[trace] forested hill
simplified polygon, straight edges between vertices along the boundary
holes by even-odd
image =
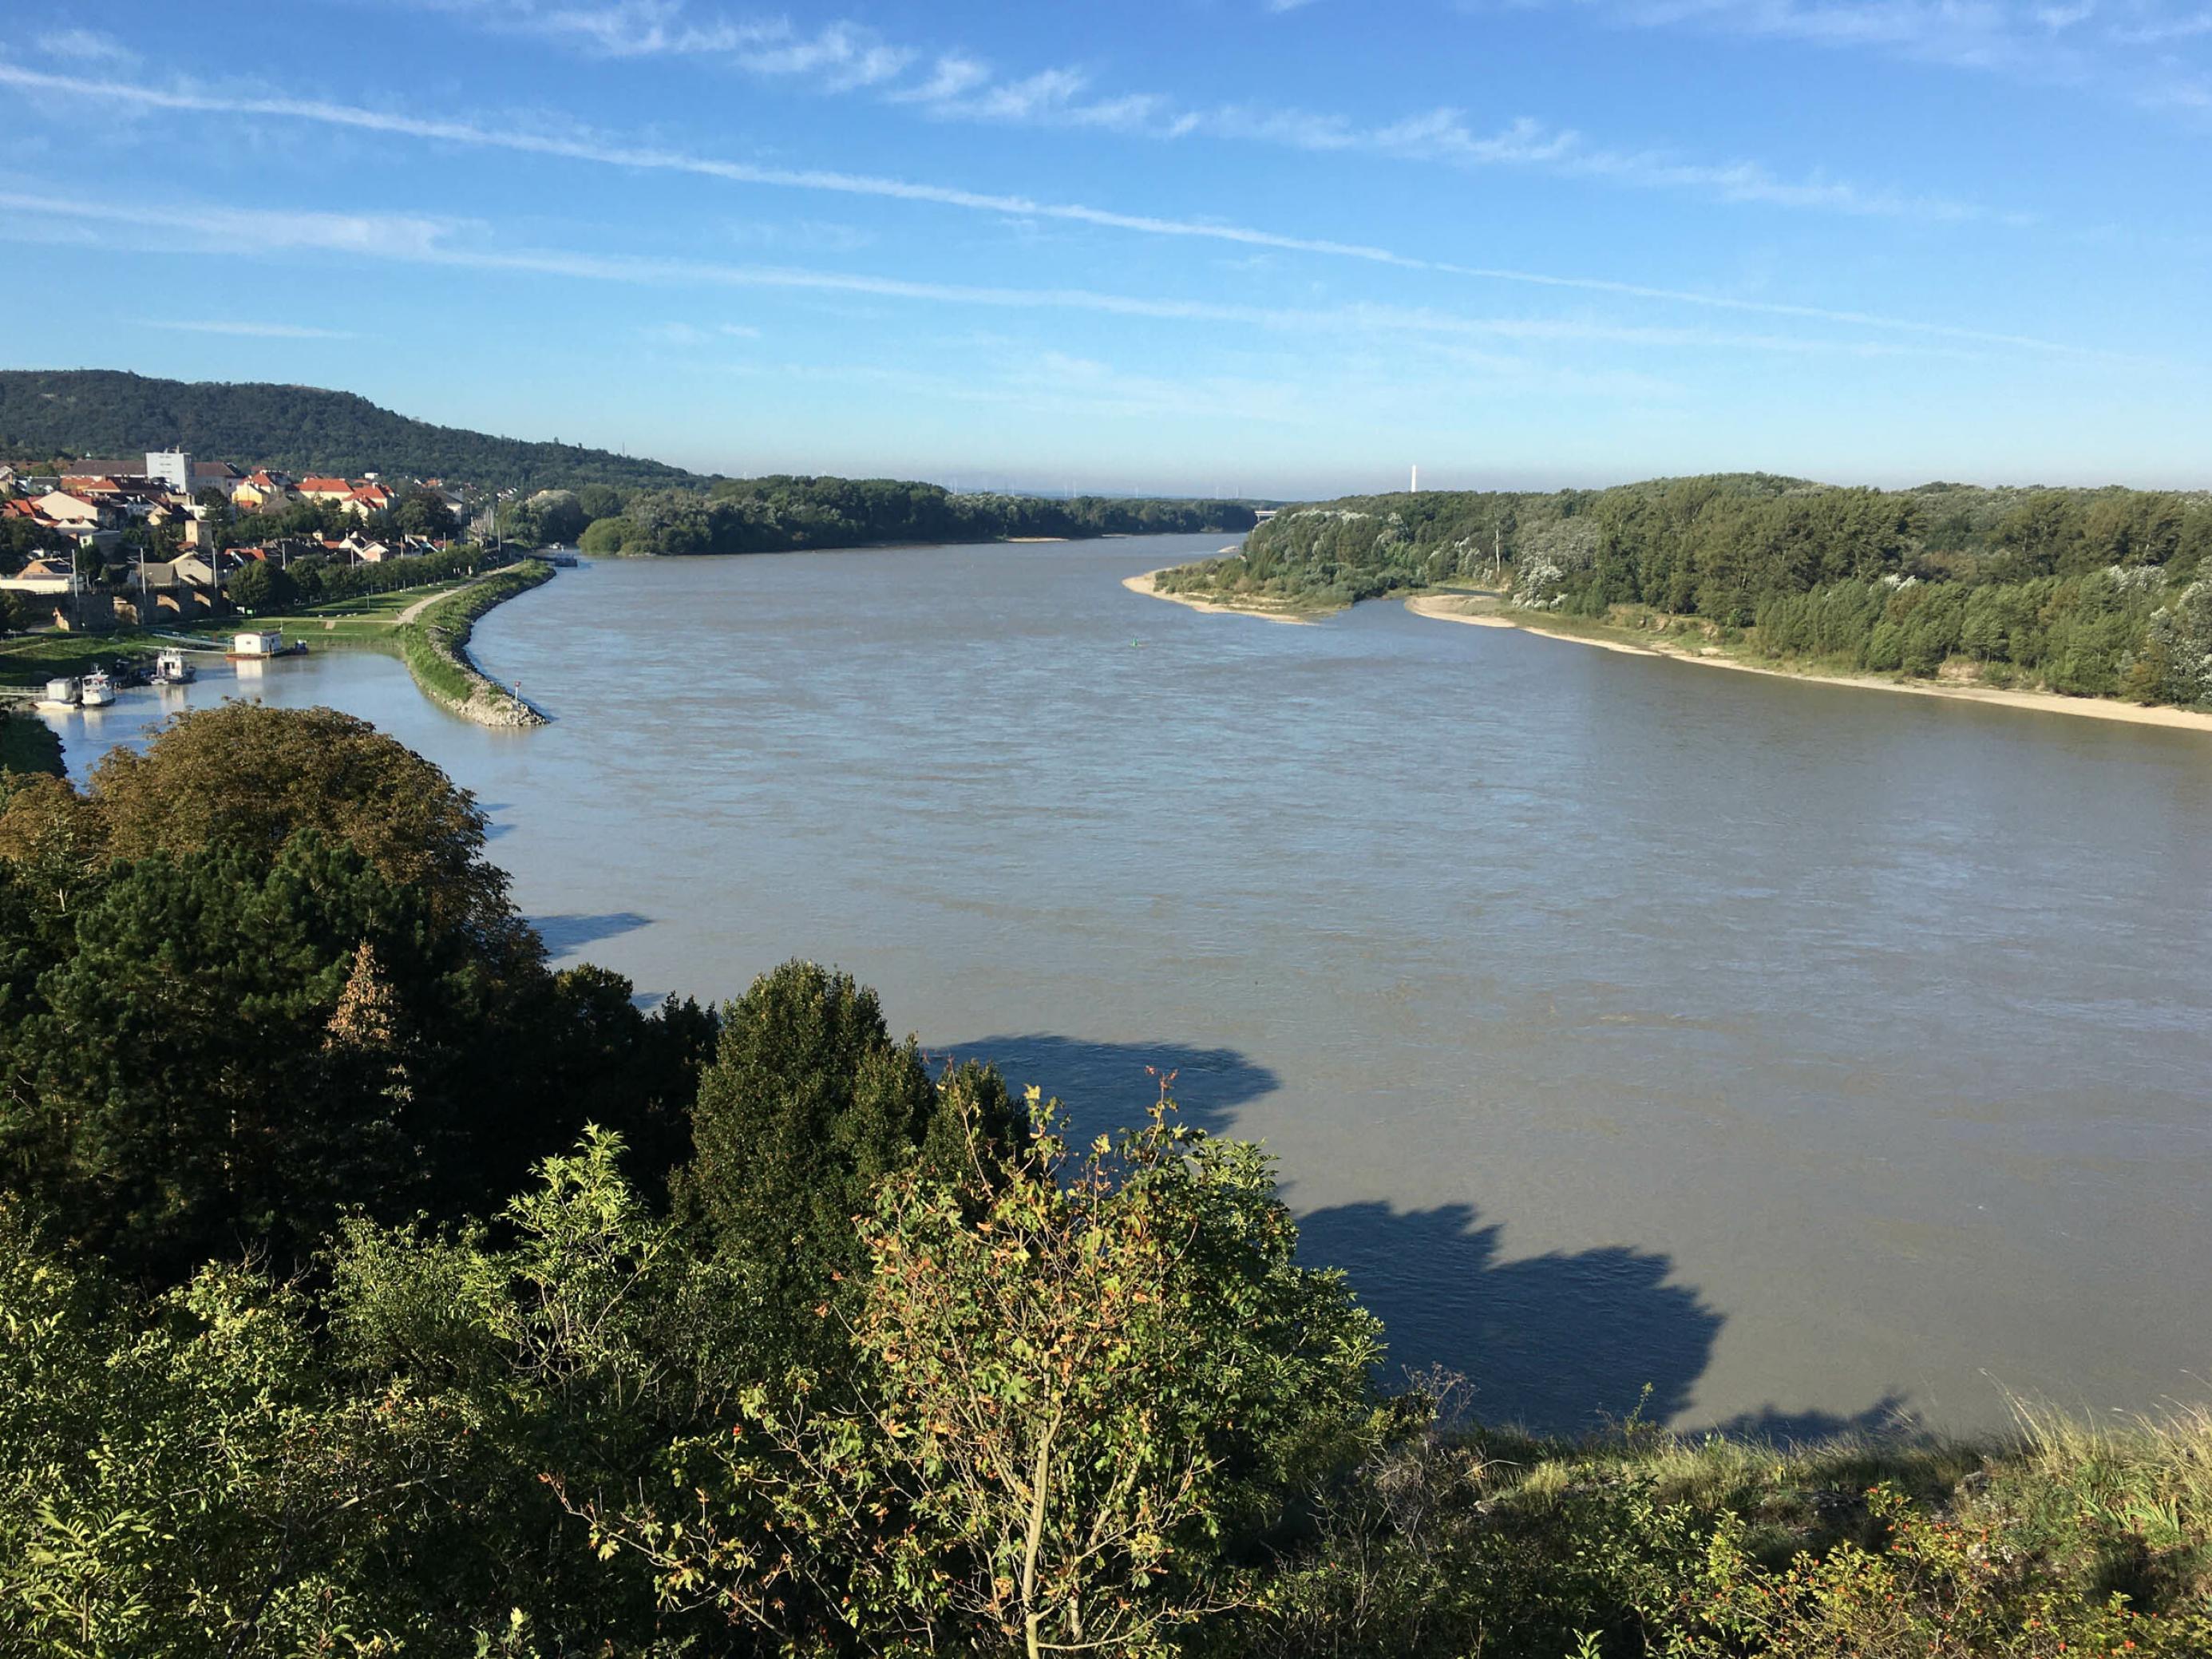
[[[182,382],[111,370],[0,370],[0,457],[36,461],[179,447],[203,459],[275,466],[294,473],[355,476],[366,471],[541,488],[599,483],[629,488],[703,484],[698,475],[659,462],[555,441],[526,441],[426,422],[394,413],[353,393],[303,386],[261,383]]]
[[[1498,581],[1518,605],[1646,627],[1682,618],[1768,655],[1855,669],[2026,684],[2071,693],[2196,706],[2212,700],[2212,493],[1983,487],[1936,483],[1903,491],[1835,487],[1761,474],[1734,474],[1541,494],[1444,492],[1353,498],[1286,510],[1257,529],[1239,554],[1162,574],[1164,591],[1277,606],[1338,605],[1432,584]]]
[[[201,459],[275,466],[297,475],[368,473],[513,487],[526,498],[501,526],[503,535],[525,543],[586,539],[588,551],[644,555],[799,550],[882,544],[1249,530],[1255,516],[1247,503],[1185,500],[954,494],[933,483],[823,477],[709,477],[665,464],[577,446],[516,440],[411,420],[347,392],[276,384],[176,382],[115,371],[0,370],[0,458],[40,465],[89,455],[128,456],[178,447]],[[255,534],[304,528],[255,520]]]

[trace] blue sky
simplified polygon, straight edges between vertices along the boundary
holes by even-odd
[[[15,19],[0,56],[0,362],[338,386],[426,419],[626,449],[708,470],[884,473],[979,484],[1309,495],[1424,484],[1546,486],[1753,467],[1837,480],[2212,484],[2212,0],[1134,0],[753,9],[737,0],[82,0]]]

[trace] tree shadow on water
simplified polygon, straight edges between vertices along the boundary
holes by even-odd
[[[1501,1261],[1500,1229],[1465,1203],[1404,1212],[1380,1200],[1328,1206],[1298,1215],[1303,1263],[1344,1268],[1354,1293],[1382,1320],[1390,1353],[1378,1382],[1395,1390],[1412,1374],[1439,1366],[1467,1376],[1476,1391],[1468,1407],[1477,1419],[1550,1433],[1582,1435],[1641,1412],[1641,1420],[1661,1426],[1684,1418],[1725,1319],[1695,1287],[1674,1282],[1672,1257],[1620,1244]],[[1029,1032],[927,1046],[933,1060],[994,1063],[1017,1093],[1030,1084],[1063,1101],[1076,1139],[1140,1121],[1167,1073],[1186,1121],[1215,1133],[1237,1133],[1237,1111],[1280,1086],[1277,1073],[1236,1050],[1170,1043],[1112,1043]],[[1900,1397],[1890,1395],[1856,1414],[1766,1407],[1711,1425],[1733,1437],[1780,1442],[1819,1440],[1849,1432],[1894,1440],[1916,1427]]]
[[[1626,1417],[1641,1405],[1643,1420],[1663,1425],[1684,1412],[1724,1320],[1693,1287],[1669,1283],[1673,1261],[1664,1255],[1617,1245],[1501,1261],[1498,1226],[1481,1224],[1473,1206],[1455,1204],[1405,1212],[1377,1200],[1328,1207],[1300,1216],[1302,1261],[1343,1268],[1361,1301],[1383,1320],[1390,1352],[1386,1381],[1439,1365],[1468,1376],[1476,1391],[1470,1407],[1478,1419],[1549,1432],[1579,1433]]]
[[[1890,1392],[1861,1412],[1844,1413],[1816,1409],[1787,1411],[1770,1405],[1712,1424],[1712,1431],[1730,1438],[1784,1445],[1810,1443],[1850,1437],[1880,1441],[1893,1446],[1932,1441],[1935,1435],[1902,1394]]]
[[[558,958],[572,955],[605,939],[650,926],[653,919],[636,913],[627,912],[602,915],[559,915],[532,918],[530,922],[542,939],[550,956]]]
[[[1016,1094],[1032,1085],[1067,1108],[1072,1131],[1083,1137],[1140,1122],[1158,1093],[1160,1079],[1173,1074],[1172,1091],[1184,1121],[1212,1133],[1231,1133],[1235,1109],[1276,1090],[1281,1080],[1271,1069],[1231,1048],[1203,1048],[1178,1043],[1119,1043],[1092,1042],[1052,1034],[1000,1034],[963,1042],[927,1045],[933,1060],[994,1064]]]

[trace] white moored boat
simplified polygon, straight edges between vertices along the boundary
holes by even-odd
[[[181,649],[167,648],[159,653],[152,675],[153,681],[161,685],[180,685],[193,682],[197,672]]]
[[[96,670],[82,680],[80,689],[80,703],[86,709],[102,708],[112,706],[116,702],[116,692],[113,682],[106,672]]]
[[[79,695],[78,682],[73,678],[57,678],[49,681],[36,702],[36,707],[48,709],[71,708],[77,705]]]

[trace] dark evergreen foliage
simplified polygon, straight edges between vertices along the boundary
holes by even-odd
[[[46,775],[0,779],[0,1191],[15,1191],[65,1237],[147,1283],[173,1283],[202,1260],[252,1249],[286,1268],[302,1263],[349,1204],[383,1215],[479,1212],[593,1121],[634,1136],[646,1160],[640,1183],[656,1188],[684,1147],[684,1112],[713,1041],[714,1018],[688,1001],[641,1012],[625,981],[597,969],[550,973],[539,939],[513,910],[504,875],[483,859],[484,817],[438,769],[362,722],[328,710],[289,711],[234,703],[178,718],[141,754],[118,749],[95,771],[88,794]]]
[[[793,961],[764,975],[724,1012],[718,1049],[701,1077],[690,1120],[695,1156],[676,1181],[678,1210],[744,1283],[762,1343],[783,1359],[817,1354],[824,1322],[817,1310],[857,1270],[860,1251],[854,1219],[869,1208],[876,1185],[889,1174],[914,1164],[924,1150],[939,1164],[965,1158],[971,1115],[996,1145],[1010,1140],[1012,1113],[997,1074],[972,1069],[958,1074],[957,1086],[939,1090],[913,1038],[891,1040],[875,994],[845,973]]]

